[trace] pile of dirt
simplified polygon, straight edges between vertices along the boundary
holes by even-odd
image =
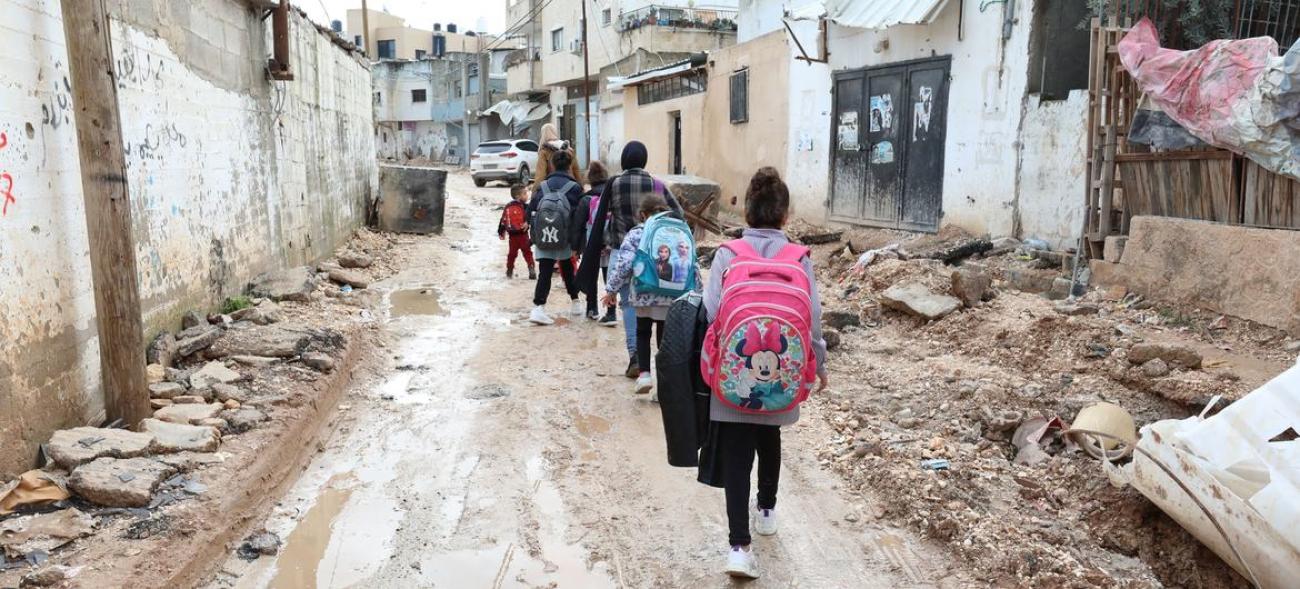
[[[1017,464],[1013,432],[1028,419],[1060,417],[1067,425],[1085,407],[1106,400],[1130,411],[1138,425],[1197,414],[1213,395],[1237,399],[1287,367],[1286,334],[1246,322],[1095,291],[1068,305],[1015,289],[1017,277],[1036,272],[1047,282],[1071,276],[1059,267],[1045,268],[1070,256],[993,248],[950,264],[913,257],[912,251],[949,251],[973,238],[962,234],[901,238],[895,233],[864,230],[846,236],[847,241],[816,247],[821,290],[827,312],[858,313],[863,326],[845,328],[830,366],[834,392],[820,398],[837,433],[820,457],[863,495],[863,516],[905,525],[947,545],[986,581],[1001,587],[1247,587],[1246,581],[1136,491],[1112,487],[1096,460],[1058,436],[1049,435],[1042,446],[1046,454],[1032,464]],[[953,294],[953,271],[964,269],[989,275],[992,293],[932,322],[881,306],[881,294],[896,284],[917,283],[937,294]],[[1206,361],[1196,369],[1173,362],[1146,367],[1131,350],[1152,343]],[[902,258],[884,257],[855,273],[853,266],[865,252],[898,243]]]

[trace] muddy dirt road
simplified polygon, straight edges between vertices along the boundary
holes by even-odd
[[[545,328],[525,323],[533,281],[503,279],[503,244],[495,238],[497,207],[509,198],[504,187],[474,188],[466,175],[449,178],[447,234],[406,249],[407,270],[373,287],[385,291],[385,304],[375,316],[385,323],[385,343],[357,373],[357,381],[341,407],[335,433],[264,525],[286,541],[278,556],[247,563],[232,557],[209,587],[728,587],[733,583],[720,572],[727,543],[722,491],[696,484],[693,469],[673,469],[666,464],[658,406],[631,394],[632,383],[621,374],[626,362],[621,332],[575,318]],[[831,439],[814,401],[799,424],[787,430],[779,507],[781,533],[755,539],[763,575],[752,587],[885,588],[962,585],[945,564],[949,559],[899,530],[872,523],[850,508],[835,476],[817,465],[815,441]],[[566,299],[557,289],[549,308],[558,317]]]

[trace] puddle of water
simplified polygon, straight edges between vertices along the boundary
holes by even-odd
[[[584,414],[576,410],[571,413],[574,424],[579,433],[586,435],[601,434],[608,433],[611,429],[612,425],[610,421],[602,417],[590,414]]]
[[[294,589],[318,586],[317,573],[321,561],[325,554],[333,533],[332,528],[335,520],[351,495],[352,489],[326,487],[302,520],[290,534],[278,558],[278,569],[269,586],[272,589]]]
[[[416,315],[445,315],[446,313],[440,303],[440,294],[436,289],[428,288],[414,288],[394,291],[389,295],[391,307],[390,313],[393,318]]]

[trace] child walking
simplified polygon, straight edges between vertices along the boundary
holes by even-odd
[[[589,240],[593,229],[597,224],[597,215],[602,195],[605,189],[608,178],[608,174],[604,165],[597,161],[592,161],[587,171],[588,190],[583,197],[583,209],[588,212],[586,227],[586,235]],[[587,291],[587,315],[589,319],[598,320],[601,325],[612,327],[617,325],[617,316],[613,305],[607,306],[604,316],[599,314],[597,288],[593,283]],[[609,248],[604,248],[600,253],[600,271],[608,283],[608,265],[610,253]],[[602,224],[607,220],[598,221]]]
[[[506,275],[507,279],[513,278],[516,258],[521,252],[526,263],[530,280],[536,280],[536,274],[531,243],[529,238],[526,205],[528,198],[528,192],[523,184],[515,184],[510,187],[511,195],[511,200],[506,206],[501,216],[498,227],[498,232],[500,240],[508,240],[508,250],[506,266]]]
[[[528,319],[536,325],[550,325],[555,322],[545,312],[555,267],[558,263],[566,291],[572,302],[571,312],[575,316],[582,316],[585,306],[578,300],[579,290],[575,279],[573,256],[583,246],[586,211],[579,208],[583,188],[570,173],[574,157],[572,150],[562,149],[550,156],[553,172],[541,182],[529,203],[527,210],[532,241],[540,271],[534,294],[534,307]]]
[[[636,394],[648,394],[652,389],[650,339],[653,331],[657,347],[662,341],[664,323],[673,299],[667,296],[637,292],[632,276],[646,271],[636,259],[644,233],[646,221],[655,215],[670,211],[666,200],[661,196],[653,194],[642,197],[638,213],[639,224],[628,231],[618,251],[611,255],[606,284],[606,294],[602,302],[609,308],[616,303],[617,293],[627,285],[631,284],[630,299],[636,315],[636,347],[635,360],[638,373],[635,388]]]
[[[821,308],[812,264],[806,249],[791,245],[782,230],[789,216],[789,190],[775,169],[763,167],[751,179],[745,199],[747,228],[740,239],[717,249],[704,292],[704,304],[709,320],[715,328],[733,321],[732,310],[741,309],[735,314],[752,313],[753,322],[740,329],[739,345],[725,344],[734,354],[721,362],[731,362],[745,383],[747,395],[729,403],[719,396],[717,387],[710,401],[710,418],[717,437],[717,451],[720,458],[729,531],[729,551],[725,571],[733,577],[756,578],[760,575],[751,548],[750,522],[752,516],[756,533],[772,536],[777,530],[775,511],[781,460],[781,428],[798,421],[798,392],[810,390],[812,373],[794,374],[795,364],[806,364],[807,356],[797,355],[789,341],[804,336],[793,327],[773,327],[777,322],[760,323],[778,306],[777,296],[787,296],[801,301],[810,317],[797,317],[809,327],[807,336],[816,360],[816,377],[821,391],[826,388],[826,346],[822,333]],[[800,266],[807,279],[807,297],[760,281],[741,283],[757,263],[784,267],[796,277]],[[718,314],[726,297],[748,288],[754,293],[764,288],[776,289],[741,307],[734,307],[731,299],[726,299],[730,315],[719,322]],[[757,455],[757,501],[750,507],[750,476]],[[724,281],[737,258],[745,255],[749,269],[738,264],[733,268],[739,270],[724,293]],[[775,410],[763,411],[770,404]]]

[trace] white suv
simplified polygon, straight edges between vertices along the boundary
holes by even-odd
[[[492,141],[480,143],[470,157],[470,169],[475,186],[484,187],[488,181],[499,180],[509,184],[517,182],[525,185],[532,181],[532,171],[536,169],[539,147],[536,142],[524,139],[517,139]]]

